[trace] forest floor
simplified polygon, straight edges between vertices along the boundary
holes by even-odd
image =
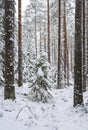
[[[84,101],[85,105],[84,107],[80,107],[74,108],[73,105],[73,89],[72,85],[71,87],[60,90],[53,89],[52,91],[53,99],[48,103],[42,103],[30,101],[28,97],[29,91],[28,86],[26,83],[23,87],[17,88],[16,86],[16,98],[14,101],[10,100],[4,100],[3,95],[4,95],[4,91],[2,86],[0,89],[0,130],[88,130],[88,89],[86,93],[84,93]]]

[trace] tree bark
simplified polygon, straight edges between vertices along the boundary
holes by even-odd
[[[68,56],[69,52],[67,42],[67,34],[66,21],[66,1],[64,0],[64,12],[63,23],[63,27],[64,33],[63,31],[64,35],[64,77],[66,81],[68,86],[69,86],[69,57]]]
[[[60,62],[61,64],[60,57],[60,52],[61,38],[61,33],[60,35],[61,31],[61,0],[58,0],[58,62],[57,75],[57,89],[61,89],[60,78]]]
[[[83,92],[87,91],[86,90],[86,73],[85,60],[85,0],[83,0],[83,4],[82,2],[83,6],[83,10],[82,8],[83,12]]]
[[[49,0],[47,0],[47,12],[48,24],[48,28],[47,26],[48,30],[48,60],[50,64],[50,11],[49,4]]]
[[[36,56],[37,58],[37,36],[36,23],[36,0],[35,1],[35,7],[34,5],[35,9],[35,44]]]
[[[22,86],[23,82],[22,75],[22,28],[21,21],[22,23],[21,19],[22,15],[21,17],[21,11],[22,9],[21,4],[21,0],[18,0],[18,85],[19,87]]]
[[[87,68],[86,66],[87,71],[86,69],[87,73],[86,71],[87,84],[88,84],[88,0],[86,0],[86,35],[87,39],[86,37],[87,45],[86,58],[87,59],[86,64]]]
[[[82,33],[81,28],[82,22],[81,24],[82,14],[82,7],[81,9],[82,5],[82,0],[76,0],[75,13],[75,47],[74,52],[75,56],[74,61],[74,106],[81,105],[83,105],[83,100],[82,85],[82,38],[81,40]]]
[[[40,54],[42,51],[42,46],[41,35],[41,22],[40,24]]]
[[[14,80],[14,19],[15,5],[14,0],[10,0],[9,2],[9,0],[5,0],[5,14],[4,23],[5,37],[4,35],[5,41],[5,82],[4,97],[6,99],[15,99],[15,95]]]
[[[47,49],[46,44],[46,34],[44,34],[44,50],[46,52],[47,50],[46,47]],[[46,32],[46,23],[44,21],[44,33]],[[45,17],[44,18],[45,20]]]

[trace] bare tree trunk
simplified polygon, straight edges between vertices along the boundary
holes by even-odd
[[[86,0],[86,45],[87,43],[86,48],[87,46],[86,55],[86,85],[88,85],[88,0]]]
[[[52,31],[53,35],[52,48],[52,65],[56,65],[56,49],[55,36],[55,28],[53,26],[53,33]]]
[[[61,0],[58,0],[58,62],[57,75],[57,89],[61,89],[60,78],[60,62],[61,64],[60,57],[60,52],[61,48],[60,50],[61,40]]]
[[[87,91],[86,90],[86,70],[85,67],[86,69],[85,64],[85,0],[83,0],[83,92]]]
[[[54,63],[54,25],[52,28],[53,32],[52,32],[51,45],[51,64],[53,67]]]
[[[56,48],[55,35],[55,28],[54,30],[54,65],[56,65]]]
[[[35,45],[36,55],[37,57],[37,38],[36,33],[37,35],[36,24],[36,0],[35,1]]]
[[[41,39],[41,23],[40,25],[40,52],[42,52],[42,48]]]
[[[21,7],[22,9],[21,4],[21,0],[18,0],[18,85],[19,87],[22,86],[23,82],[22,77],[22,28],[21,21],[22,23],[21,18],[21,9],[22,11]]]
[[[47,50],[46,47],[47,49],[46,44],[46,34],[44,34],[44,50],[46,52]],[[46,32],[46,23],[44,21],[44,33]]]
[[[14,0],[10,0],[9,2],[9,0],[5,0],[5,14],[4,23],[5,35],[4,39],[5,37],[5,82],[4,97],[6,99],[15,99],[15,95],[14,80],[14,13],[15,5]]]
[[[66,23],[66,5],[65,0],[64,1],[64,13],[63,22],[63,26],[64,40],[64,75],[65,81],[67,79],[67,75],[66,77],[67,73],[67,36]]]
[[[63,23],[63,27],[64,33],[63,31],[64,35],[64,77],[66,81],[68,86],[69,86],[69,49],[67,43],[67,30],[66,25],[67,27],[66,22],[66,1],[64,0],[64,12]]]
[[[67,47],[67,86],[69,86],[69,44]]]
[[[82,42],[81,35],[82,37],[81,33],[82,34],[81,28],[82,22],[81,24],[82,14],[82,0],[76,0],[75,13],[75,47],[74,52],[75,56],[74,61],[74,106],[81,105],[83,105],[83,98],[82,87],[83,89],[82,84]]]
[[[50,63],[50,11],[49,4],[49,0],[47,0],[47,12],[48,24],[48,28],[47,26],[48,30],[48,60]]]
[[[87,41],[87,81],[88,79],[88,26],[86,27],[87,29],[87,35],[86,33]],[[86,25],[88,25],[88,0],[86,0],[86,5],[87,3],[86,10]]]
[[[72,57],[73,53],[72,42],[72,36],[71,39],[71,43],[70,41],[71,47],[70,46],[71,51],[70,53],[71,57],[70,60],[71,58],[71,74],[73,71],[73,64],[72,66],[73,55]]]

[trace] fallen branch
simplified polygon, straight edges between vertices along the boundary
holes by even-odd
[[[38,119],[36,115],[34,114],[29,106],[25,106],[21,108],[16,117],[16,121],[17,120],[21,112],[25,107],[28,108],[28,109],[33,115],[36,119]]]

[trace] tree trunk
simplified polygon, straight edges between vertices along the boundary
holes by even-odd
[[[87,60],[87,64],[86,62],[87,66],[86,64],[87,68],[86,66],[87,72],[86,76],[87,80],[87,86],[88,84],[88,0],[86,0],[86,6],[87,4],[86,9],[86,33],[87,31],[86,35],[87,39],[86,38],[87,42],[87,53],[86,51],[87,55],[86,53],[87,57],[86,55]]]
[[[67,47],[67,86],[69,86],[69,44]]]
[[[60,52],[61,38],[61,33],[60,35],[61,31],[61,0],[58,0],[58,62],[57,75],[57,89],[61,89],[60,78],[60,62],[61,64],[60,57]]]
[[[41,35],[41,23],[40,25],[40,54],[42,51],[42,46]]]
[[[70,52],[71,57],[70,55],[71,65],[71,73],[73,73],[73,63],[72,65],[73,61],[72,63],[73,59],[73,53],[72,40],[72,35],[71,38],[70,45],[71,43]]]
[[[5,0],[5,14],[4,23],[5,35],[4,39],[5,37],[5,82],[4,97],[6,99],[15,99],[15,95],[14,80],[14,19],[15,5],[14,0],[10,0],[9,2],[9,0]]]
[[[64,35],[64,77],[66,81],[68,86],[69,86],[69,61],[68,54],[69,50],[68,52],[67,39],[67,34],[66,21],[66,4],[65,0],[64,1],[64,12],[63,23],[63,27],[64,33],[63,31]]]
[[[82,5],[82,0],[76,0],[75,13],[75,47],[74,52],[75,56],[74,61],[74,106],[81,105],[83,104],[83,100],[82,87],[82,43],[81,39],[82,41],[81,36],[82,32],[81,30],[81,26],[82,22],[81,24],[82,14],[82,7],[81,9]]]
[[[86,90],[86,70],[85,67],[86,69],[85,64],[85,0],[83,0],[83,92],[87,91]]]
[[[22,86],[23,82],[22,75],[22,31],[21,18],[21,9],[22,11],[21,6],[21,0],[18,0],[18,85],[19,87]]]
[[[56,47],[56,44],[55,37],[56,39],[55,34],[55,28],[54,31],[54,65],[58,64],[56,62],[57,58],[56,60],[56,49],[57,51]]]
[[[46,34],[44,34],[44,51],[46,52],[47,51],[46,46]],[[46,33],[46,23],[44,21],[44,33]]]
[[[47,0],[47,12],[48,24],[48,28],[47,26],[48,30],[48,60],[50,64],[50,11],[49,4],[49,0]]]
[[[36,0],[35,1],[35,44],[36,56],[37,58],[37,37],[36,34],[37,36],[36,24]]]

